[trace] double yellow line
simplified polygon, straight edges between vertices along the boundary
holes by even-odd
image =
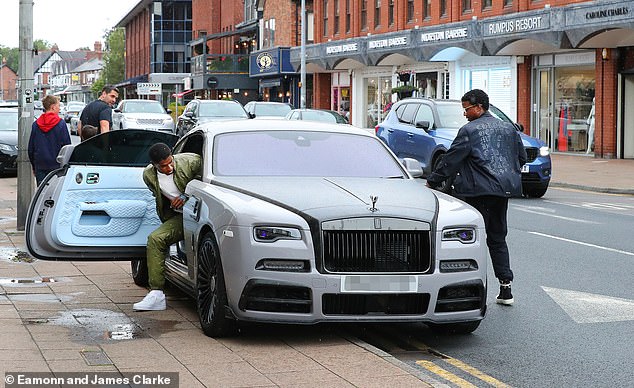
[[[477,386],[467,381],[453,373],[435,364],[434,362],[425,360],[420,360],[415,362],[430,372],[460,387],[469,388],[477,388]],[[471,366],[453,358],[445,356],[443,361],[455,367],[460,369],[473,376],[487,383],[492,386],[502,388],[508,388],[510,386],[490,376]]]

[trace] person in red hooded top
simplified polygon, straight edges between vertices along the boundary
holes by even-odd
[[[38,187],[49,172],[59,168],[59,163],[55,160],[62,146],[72,144],[66,123],[59,117],[60,105],[60,99],[56,96],[48,95],[43,98],[42,102],[45,112],[33,123],[28,146],[28,154],[36,180]]]

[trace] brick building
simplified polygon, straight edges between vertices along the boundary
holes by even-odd
[[[2,61],[0,64],[0,100],[17,100],[17,75],[10,67],[6,65],[6,59],[2,57]]]
[[[341,110],[350,105],[352,124],[363,127],[372,127],[383,118],[385,107],[397,98],[390,89],[405,82],[415,86],[415,95],[438,98],[459,98],[467,89],[480,88],[488,91],[492,102],[525,126],[525,131],[543,140],[556,152],[585,153],[589,151],[602,158],[634,158],[634,114],[623,108],[634,104],[634,1],[624,0],[582,1],[572,0],[321,0],[314,3],[315,43],[306,46],[307,71],[314,73],[313,103],[318,107]],[[594,106],[595,134],[589,133],[587,121]],[[291,61],[297,67],[300,61],[298,46],[291,50]]]

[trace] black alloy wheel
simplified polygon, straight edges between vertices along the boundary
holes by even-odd
[[[133,280],[135,284],[141,287],[147,287],[149,283],[149,279],[147,263],[146,259],[141,259],[137,260],[131,260],[131,271]]]
[[[235,321],[226,316],[225,312],[227,304],[227,299],[225,283],[221,260],[218,247],[214,237],[212,233],[207,233],[202,239],[198,253],[198,268],[196,288],[196,302],[202,330],[208,337],[222,337],[235,333]]]

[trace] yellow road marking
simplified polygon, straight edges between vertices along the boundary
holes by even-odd
[[[430,361],[420,360],[415,362],[421,366],[433,373],[452,383],[464,388],[477,388],[476,386],[463,379],[452,373],[438,366]]]
[[[473,367],[453,358],[449,358],[444,361],[468,373],[489,384],[499,388],[508,388],[508,385],[484,373]]]

